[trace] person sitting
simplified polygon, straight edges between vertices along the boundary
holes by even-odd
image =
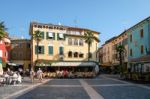
[[[13,73],[11,84],[12,83],[15,85],[18,79],[18,74],[17,76],[16,72]]]
[[[22,78],[19,72],[18,75],[18,81],[17,79],[18,83],[22,83]]]

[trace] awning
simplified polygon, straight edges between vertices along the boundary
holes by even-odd
[[[71,67],[69,66],[73,67],[77,67],[78,66],[83,67],[87,66],[94,67],[96,66],[96,63],[94,62],[55,62],[50,64],[42,62],[41,63],[37,63],[37,66],[45,66],[58,67]]]
[[[23,65],[25,63],[21,62],[8,62],[7,64],[11,66],[16,66]]]
[[[61,32],[59,35],[60,38],[64,38],[63,34]]]
[[[49,37],[53,37],[53,33],[51,32],[49,32],[48,35]]]

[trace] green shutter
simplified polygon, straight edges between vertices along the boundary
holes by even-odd
[[[37,45],[35,47],[35,54],[37,54],[38,50]]]
[[[46,32],[46,39],[49,39],[48,34],[48,32]]]
[[[57,40],[59,40],[59,33],[57,33]]]
[[[49,46],[49,55],[53,55],[53,46]]]
[[[55,40],[55,33],[53,33],[53,40]]]
[[[40,46],[42,47],[41,51],[42,49],[42,53],[40,54],[44,54],[44,46]]]
[[[59,54],[63,54],[63,47],[59,47]]]
[[[66,35],[64,34],[63,33],[64,37],[64,41],[66,39]]]
[[[44,32],[41,32],[41,35],[44,40]]]

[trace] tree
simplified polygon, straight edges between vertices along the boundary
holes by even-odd
[[[120,66],[121,74],[123,74],[123,58],[125,51],[125,49],[123,45],[120,45],[116,47],[116,50],[119,54],[119,58]]]
[[[0,22],[0,40],[2,40],[6,34],[5,32],[6,30],[4,23],[5,22]]]
[[[43,36],[41,31],[38,30],[36,31],[35,32],[32,36],[32,40],[33,38],[35,40],[37,45],[36,50],[37,54],[36,52],[37,56],[37,61],[39,57],[38,53],[39,55],[38,50],[39,46],[39,42],[43,39]],[[32,66],[32,68],[33,68],[33,67]]]
[[[84,35],[85,43],[89,44],[88,45],[88,62],[91,56],[90,51],[90,47],[94,39],[94,35],[93,32],[89,31],[87,31]]]

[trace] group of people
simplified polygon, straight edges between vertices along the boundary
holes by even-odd
[[[22,83],[22,78],[19,71],[14,72],[8,68],[7,71],[4,72],[3,75],[2,75],[4,79],[3,78],[3,83],[7,84],[11,84]]]
[[[30,74],[31,81],[33,84],[35,76],[37,76],[40,82],[42,82],[43,78],[42,76],[43,74],[42,70],[39,68],[37,72],[35,73],[33,69],[31,69]]]
[[[72,71],[64,70],[57,70],[56,73],[57,77],[64,77],[64,78],[68,77],[72,77],[73,75]]]

